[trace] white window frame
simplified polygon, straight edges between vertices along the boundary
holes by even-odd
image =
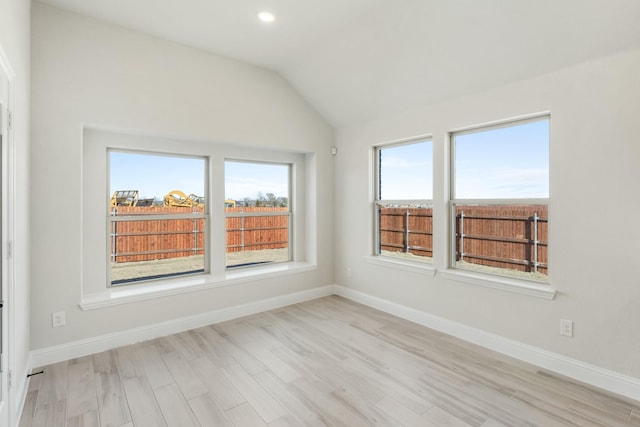
[[[281,166],[287,166],[288,170],[288,194],[287,211],[277,212],[245,212],[231,213],[225,212],[225,218],[261,217],[270,216],[288,216],[288,225],[287,260],[283,261],[268,262],[268,264],[280,263],[285,262],[289,262],[293,260],[293,255],[294,229],[293,225],[294,219],[293,211],[292,207],[294,203],[293,190],[293,172],[294,164],[283,162],[267,162],[243,159],[227,158],[225,162],[239,162],[249,164],[276,165]],[[260,266],[265,264],[253,266],[242,265],[234,266],[229,266],[225,264],[226,270],[235,270],[243,268],[252,268]],[[225,236],[227,231],[225,226]]]
[[[378,211],[381,206],[390,205],[399,205],[402,207],[414,207],[418,208],[427,206],[431,208],[433,213],[433,199],[401,199],[397,200],[385,199],[381,199],[381,188],[380,151],[385,149],[425,142],[430,143],[433,157],[433,139],[431,135],[425,135],[381,144],[373,146],[373,176],[374,180],[373,187],[373,201],[372,205],[373,215],[374,234],[373,241],[373,255],[367,258],[368,262],[389,266],[415,272],[435,274],[435,269],[433,266],[433,258],[435,254],[434,234],[435,234],[435,223],[432,215],[432,235],[431,260],[405,260],[399,257],[387,256],[381,253],[380,246],[380,217]],[[431,166],[431,173],[433,178],[433,163]]]
[[[204,271],[202,272],[167,274],[164,278],[145,278],[132,280],[128,283],[123,283],[113,284],[111,275],[112,269],[109,265],[107,271],[107,287],[113,287],[128,286],[147,282],[151,282],[185,276],[208,274],[210,269],[209,255],[210,243],[209,204],[204,204],[204,212],[200,213],[152,214],[120,215],[111,215],[111,209],[107,209],[107,253],[108,257],[107,262],[111,262],[111,257],[112,225],[120,222],[137,221],[148,221],[177,220],[184,219],[189,220],[204,219],[204,247],[203,249]],[[204,190],[205,194],[209,194],[209,158],[205,156],[197,156],[160,152],[123,149],[107,147],[108,174],[106,182],[110,182],[111,174],[110,154],[114,152],[134,154],[139,155],[160,156],[178,158],[198,159],[204,161]],[[111,196],[111,190],[106,195],[108,200]]]
[[[316,206],[317,179],[316,174],[318,160],[316,152],[297,152],[286,149],[264,148],[243,145],[155,135],[116,129],[97,125],[82,125],[82,152],[81,249],[79,254],[81,265],[80,290],[80,309],[88,310],[185,293],[273,278],[317,270],[317,250],[318,244]],[[121,151],[136,151],[208,158],[208,193],[203,195],[209,203],[208,272],[203,274],[183,275],[122,286],[107,286],[108,264],[108,219],[105,214],[110,199],[104,196],[109,193],[108,170],[108,152],[109,148]],[[224,204],[224,159],[240,159],[244,161],[290,164],[290,210],[295,221],[291,221],[290,243],[291,257],[290,262],[272,263],[249,268],[226,269],[226,234]]]
[[[454,271],[445,272],[445,275],[454,278],[466,278],[468,282],[486,284],[493,280],[497,286],[489,285],[495,287],[515,285],[530,289],[532,294],[547,297],[551,295],[551,299],[555,293],[549,294],[545,291],[539,292],[537,288],[541,286],[548,287],[550,283],[549,276],[547,272],[547,280],[543,282],[524,278],[516,279],[504,275],[488,273],[456,267],[456,205],[478,205],[482,206],[497,205],[545,205],[549,208],[549,198],[531,198],[457,199],[455,193],[456,172],[455,167],[456,153],[455,136],[512,127],[546,120],[551,124],[551,117],[549,113],[544,113],[516,119],[511,119],[489,124],[475,126],[449,132],[449,171],[450,194],[449,201],[449,238],[448,243],[449,247],[448,268]],[[480,278],[474,281],[474,277]]]

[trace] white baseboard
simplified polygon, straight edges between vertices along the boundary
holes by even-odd
[[[225,321],[282,307],[293,304],[334,294],[334,285],[330,285],[279,296],[236,306],[212,311],[196,315],[94,337],[64,344],[31,351],[32,367],[39,367],[120,347],[200,327]]]
[[[362,292],[335,284],[335,294],[396,316],[447,334],[532,364],[542,368],[577,380],[608,391],[640,401],[640,379],[628,376],[592,365],[554,353],[458,323],[411,308]]]

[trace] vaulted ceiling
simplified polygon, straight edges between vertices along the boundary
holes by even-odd
[[[527,78],[626,49],[640,47],[640,0],[178,0],[39,0],[47,3],[150,34],[272,69],[284,76],[332,125],[337,127],[370,120],[446,99]],[[274,23],[266,24],[257,20],[256,14],[265,9],[277,15]]]

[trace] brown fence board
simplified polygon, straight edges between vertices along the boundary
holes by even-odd
[[[227,252],[239,252],[245,250],[279,249],[288,247],[289,235],[289,216],[285,215],[256,217],[255,216],[226,218],[226,242]],[[258,213],[263,212],[267,213],[272,212],[278,213],[283,212],[287,212],[289,208],[281,207],[234,207],[236,208],[225,208],[226,213]]]
[[[459,206],[456,210],[456,259],[476,264],[513,269],[529,272],[534,270],[533,262],[534,240],[534,212],[538,215],[537,255],[538,271],[547,274],[548,218],[548,207],[544,205],[492,205],[490,206]],[[380,238],[380,250],[412,253],[416,255],[432,256],[433,238],[432,210],[428,208],[409,208],[379,207]],[[464,253],[460,252],[460,220],[464,211]],[[407,212],[408,216],[409,238],[407,242]]]
[[[542,273],[547,273],[548,207],[544,205],[494,205],[490,206],[456,206],[456,260],[463,260],[471,263],[495,267],[512,269],[528,272],[535,271],[534,260],[535,240],[534,229],[534,214],[538,215],[537,226],[537,270]],[[460,236],[460,225],[463,213],[463,232],[464,236]],[[463,250],[461,253],[461,237],[463,237]]]
[[[203,254],[205,245],[204,219],[179,219],[147,220],[148,216],[145,220],[112,222],[111,227],[111,261],[117,263],[155,260]],[[289,216],[251,217],[231,217],[226,219],[227,232],[226,237],[227,252],[284,248],[288,247],[289,235]],[[203,213],[205,208],[157,207],[126,207],[111,208],[111,214],[124,215],[196,213]],[[258,207],[249,207],[245,208],[226,208],[226,213],[286,212],[288,208]]]
[[[379,207],[380,233],[380,249],[383,250],[397,252],[406,252],[420,256],[432,256],[433,237],[432,236],[433,231],[432,212],[432,208],[409,208]],[[408,228],[409,233],[407,233],[407,224]]]
[[[456,210],[456,259],[483,265],[527,271],[533,271],[533,216],[536,211],[538,216],[538,272],[547,273],[548,206],[524,206],[520,205],[496,206],[459,206]],[[131,221],[112,223],[111,254],[114,262],[128,262],[181,257],[204,253],[204,219],[172,219],[151,221]],[[432,256],[433,238],[432,208],[393,208],[381,207],[379,211],[380,227],[380,249],[389,251],[408,252],[415,255]],[[289,215],[259,217],[231,217],[226,219],[226,242],[227,252],[284,248],[289,244]],[[163,207],[120,207],[116,208],[118,215],[189,213],[195,210],[191,208]],[[263,207],[225,208],[227,213],[286,212],[288,208]],[[464,253],[460,251],[460,220],[464,211]],[[195,211],[202,213],[203,207]],[[407,241],[407,223],[409,228]]]

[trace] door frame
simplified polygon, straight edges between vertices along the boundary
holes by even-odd
[[[2,335],[4,356],[3,365],[3,374],[1,378],[2,396],[3,400],[0,404],[5,406],[6,414],[0,414],[0,422],[7,421],[9,426],[16,425],[19,417],[18,410],[18,398],[16,394],[16,386],[26,387],[26,383],[15,377],[15,260],[14,252],[15,208],[15,159],[14,124],[15,118],[13,114],[15,103],[15,74],[1,45],[0,48],[0,71],[8,81],[8,89],[5,112],[7,113],[6,121],[10,121],[6,127],[7,132],[0,147],[1,153],[0,175],[1,189],[0,227],[1,239],[0,261],[1,265],[0,286],[2,286],[2,297],[4,301],[2,326],[4,330]]]

